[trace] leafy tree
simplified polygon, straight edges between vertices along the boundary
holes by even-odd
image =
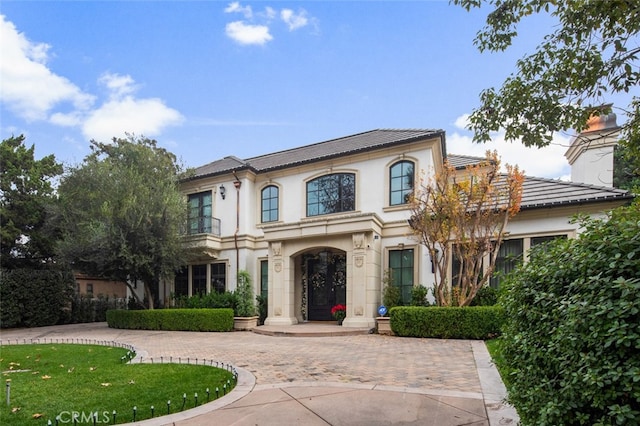
[[[24,143],[24,135],[3,140],[0,147],[0,260],[3,267],[9,268],[41,265],[52,258],[55,236],[48,231],[46,224],[47,208],[54,199],[53,179],[62,174],[63,168],[61,164],[57,163],[54,156],[50,155],[38,160],[34,158],[34,144],[28,149]]]
[[[158,146],[155,140],[128,135],[126,139],[113,139],[112,143],[91,142],[93,152],[85,158],[81,165],[74,168],[62,179],[59,190],[59,197],[64,237],[59,249],[60,255],[74,265],[75,269],[90,274],[125,282],[131,287],[132,283],[140,281],[144,284],[145,297],[151,310],[158,295],[158,286],[161,280],[172,278],[176,269],[184,263],[180,233],[185,229],[187,208],[185,201],[178,188],[178,182],[181,171],[174,155]]]
[[[429,181],[420,185],[411,201],[412,218],[410,222],[414,235],[427,248],[436,271],[435,296],[437,304],[441,306],[468,306],[479,291],[488,281],[493,273],[495,263],[507,223],[520,209],[524,176],[517,167],[506,166],[506,174],[500,174],[500,162],[496,152],[488,152],[484,161],[466,167],[464,172],[458,171],[445,161],[442,169]],[[448,266],[453,255],[459,262],[459,270],[454,282],[450,284],[447,278]],[[483,258],[490,253],[491,259],[488,267],[483,267]]]
[[[570,129],[583,130],[591,114],[606,114],[611,107],[602,107],[608,94],[632,92],[640,81],[638,34],[640,30],[640,2],[623,0],[596,1],[520,0],[452,0],[453,3],[469,10],[487,5],[494,9],[487,17],[486,25],[477,35],[475,43],[480,51],[502,51],[507,49],[517,35],[518,24],[525,18],[537,13],[547,13],[558,22],[553,33],[546,36],[535,52],[517,62],[517,72],[508,77],[500,89],[488,88],[480,94],[481,106],[474,110],[470,118],[470,127],[474,132],[474,141],[485,142],[491,139],[490,133],[504,128],[506,140],[521,140],[524,145],[541,147],[550,144],[554,132]],[[634,96],[626,112],[628,120],[623,126],[623,143],[633,144],[638,149],[640,121],[638,98]]]
[[[521,265],[507,278],[501,300],[506,312],[502,350],[506,367],[511,373],[508,399],[518,411],[522,425],[636,425],[640,422],[640,311],[640,203],[616,209],[603,219],[580,219],[584,232],[575,239],[557,239],[550,243],[533,247],[529,262]]]

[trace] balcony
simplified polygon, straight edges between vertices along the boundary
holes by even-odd
[[[221,248],[221,223],[220,219],[213,217],[198,217],[194,218],[189,218],[187,230],[183,238],[183,245],[185,250],[189,251],[198,258],[205,260],[217,259]]]

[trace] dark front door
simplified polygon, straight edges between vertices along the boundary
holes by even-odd
[[[309,297],[308,308],[308,320],[315,321],[333,320],[331,313],[331,309],[335,304],[346,304],[346,258],[344,253],[334,253],[326,251],[307,258],[307,277]]]

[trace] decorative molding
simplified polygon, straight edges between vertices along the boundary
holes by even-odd
[[[282,247],[282,243],[280,242],[272,242],[271,244],[273,256],[281,256]]]
[[[355,233],[357,234],[353,234],[353,244],[355,249],[363,249],[364,247],[364,239],[365,241],[364,233]]]

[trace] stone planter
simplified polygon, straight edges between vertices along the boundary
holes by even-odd
[[[259,316],[252,316],[250,317],[234,317],[234,331],[241,331],[250,330],[257,327]]]
[[[378,334],[385,335],[394,335],[393,331],[391,330],[390,323],[390,317],[376,317],[376,321]]]

